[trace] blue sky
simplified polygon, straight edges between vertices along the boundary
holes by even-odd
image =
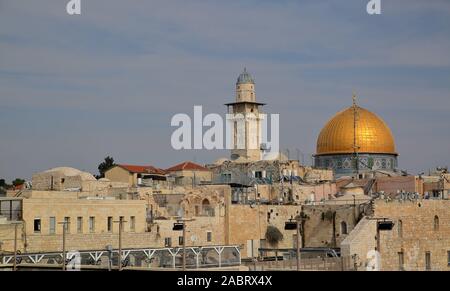
[[[10,180],[16,177],[30,177],[35,172],[58,166],[71,166],[96,173],[98,163],[107,155],[112,155],[118,162],[156,165],[163,168],[184,160],[206,163],[229,153],[222,151],[173,151],[170,146],[170,117],[179,112],[192,114],[194,105],[204,105],[204,112],[226,113],[223,104],[234,99],[234,81],[245,66],[255,77],[258,100],[268,103],[266,113],[280,113],[281,133],[281,148],[299,149],[306,153],[313,153],[318,133],[327,120],[336,112],[351,104],[351,93],[357,91],[360,105],[378,114],[388,123],[395,135],[400,167],[414,173],[450,163],[450,0],[382,0],[382,15],[370,16],[365,12],[366,0],[320,0],[293,1],[230,0],[224,1],[178,0],[145,1],[131,0],[82,0],[82,16],[68,16],[65,11],[66,0],[0,0],[0,122],[2,135],[0,145],[0,176]]]

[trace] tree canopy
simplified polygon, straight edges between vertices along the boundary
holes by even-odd
[[[267,241],[270,245],[275,246],[281,241],[283,240],[283,235],[277,227],[270,225],[267,228],[266,232],[265,237]]]
[[[110,168],[115,165],[113,157],[108,156],[106,157],[105,157],[104,161],[100,163],[98,167],[99,173],[98,179],[99,178],[104,178],[105,174],[106,171]]]

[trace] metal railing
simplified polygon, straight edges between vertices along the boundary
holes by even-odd
[[[327,257],[323,258],[302,258],[300,261],[300,270],[317,271],[347,271],[354,270],[353,262],[350,258],[342,257]],[[293,259],[274,260],[268,261],[257,261],[246,263],[249,268],[249,270],[254,271],[297,271],[296,258]]]
[[[145,269],[181,269],[183,264],[183,248],[135,248],[131,249],[122,249],[121,255],[123,268],[134,268],[139,267]],[[241,258],[240,247],[235,245],[227,246],[208,246],[186,247],[186,268],[194,269],[203,268],[217,268],[235,266],[241,266]],[[79,256],[80,268],[88,268],[105,269],[118,268],[119,264],[119,250],[115,249],[102,249],[104,250],[72,251],[66,253],[66,264],[69,264],[74,258],[74,252]],[[18,267],[50,267],[59,268],[63,262],[63,252],[48,252],[46,253],[19,253],[16,257],[16,263]],[[13,264],[14,254],[4,254],[0,256],[0,267],[7,267]]]

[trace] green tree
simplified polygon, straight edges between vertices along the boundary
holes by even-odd
[[[283,240],[283,235],[277,227],[270,225],[267,228],[266,232],[265,237],[267,241],[270,245],[274,246],[278,245],[279,242]]]
[[[0,187],[6,188],[7,184],[6,185],[5,179],[0,179]]]
[[[96,178],[102,178],[105,176],[105,172],[113,166],[115,165],[113,157],[107,156],[102,163],[99,164],[98,168],[99,172],[99,176]]]
[[[16,178],[16,179],[12,181],[12,185],[17,186],[21,185],[25,183],[25,180],[20,178]]]

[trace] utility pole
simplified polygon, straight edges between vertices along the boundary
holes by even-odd
[[[297,234],[296,236],[297,240],[296,251],[297,260],[296,261],[297,267],[297,271],[300,271],[300,217],[297,217],[296,224],[297,225],[296,230]]]
[[[63,226],[63,230],[62,245],[63,252],[62,257],[63,255],[62,266],[62,270],[65,271],[66,271],[66,234],[67,228],[69,224],[69,222],[68,221],[64,221],[59,223],[60,224]]]
[[[119,271],[123,270],[122,269],[122,225],[123,219],[124,218],[120,217],[119,222]]]
[[[186,269],[186,233],[187,235],[186,228],[186,221],[194,221],[194,219],[187,219],[179,218],[181,219],[177,219],[177,221],[174,225],[172,230],[177,231],[182,231],[183,254],[182,257],[182,270],[185,271]]]
[[[14,236],[14,258],[13,267],[13,271],[17,271],[17,231],[18,225],[19,224],[15,223]]]
[[[121,271],[122,271],[123,267],[122,266],[122,237],[123,227],[123,223],[127,221],[125,221],[123,220],[123,216],[120,216],[119,221],[114,221],[115,223],[119,223],[119,238],[118,261],[118,270]]]
[[[186,224],[184,220],[183,221],[183,228],[182,232],[183,242],[183,257],[182,270],[185,271],[186,269]]]

